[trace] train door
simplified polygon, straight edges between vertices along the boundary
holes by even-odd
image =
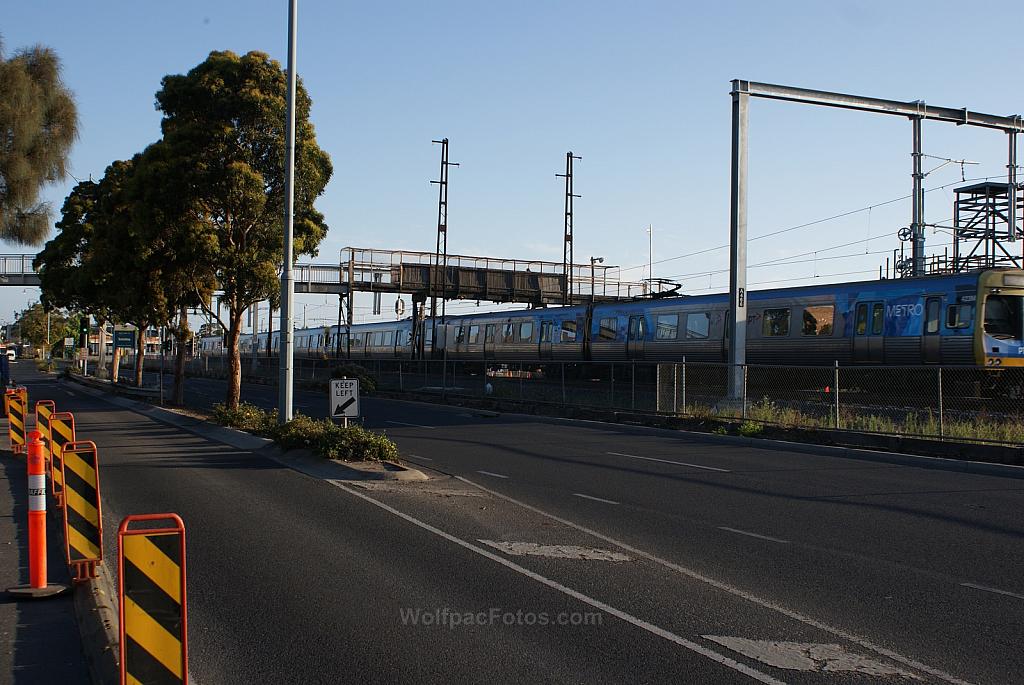
[[[879,301],[872,302],[860,302],[856,304],[855,311],[853,350],[853,357],[855,362],[870,363],[882,363],[884,352],[884,303]]]
[[[926,297],[922,336],[922,355],[925,363],[939,363],[941,359],[941,340],[940,335],[941,325],[941,297]]]
[[[542,360],[548,360],[553,358],[552,343],[554,327],[554,322],[547,320],[542,320],[540,323],[539,350],[539,358]]]
[[[494,359],[495,355],[496,339],[495,341],[496,329],[496,323],[485,324],[484,333],[484,341],[483,346],[485,359]]]
[[[646,327],[643,315],[634,315],[629,317],[627,336],[627,358],[632,359],[643,359],[644,355],[644,340],[646,331]]]

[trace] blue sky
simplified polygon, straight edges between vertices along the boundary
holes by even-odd
[[[311,95],[319,143],[332,157],[336,172],[319,204],[331,229],[315,262],[336,262],[342,246],[431,251],[435,243],[438,151],[430,139],[449,137],[452,162],[449,195],[449,253],[562,261],[563,184],[557,177],[569,149],[583,157],[575,166],[575,261],[599,254],[633,280],[647,276],[647,225],[653,226],[654,276],[682,279],[684,293],[726,290],[728,258],[726,249],[675,259],[728,243],[731,78],[739,78],[1005,114],[1024,111],[1013,67],[1020,59],[1017,29],[1024,10],[1004,7],[1002,20],[980,18],[962,3],[822,2],[520,2],[352,3],[300,0],[298,69]],[[80,108],[81,136],[71,155],[71,170],[77,178],[99,177],[111,161],[132,156],[160,136],[154,95],[164,74],[187,72],[213,50],[264,51],[285,62],[287,1],[183,2],[8,3],[0,29],[6,52],[39,42],[56,49]],[[750,114],[750,236],[756,236],[901,198],[911,191],[910,122],[904,119],[755,99]],[[787,265],[750,270],[750,285],[867,278],[898,242],[894,233],[910,221],[908,199],[750,243],[749,264],[791,257]],[[975,160],[966,177],[1005,176],[1005,134],[926,121],[923,150],[937,157]],[[948,223],[952,215],[952,185],[928,193],[925,213],[930,222]],[[336,298],[302,297],[309,323],[336,316]],[[38,296],[12,288],[0,290],[0,321]],[[928,176],[926,188],[959,182],[961,167],[952,164]],[[45,193],[58,209],[73,180]],[[950,236],[928,230],[929,244],[940,253]],[[359,300],[356,319],[369,321],[368,301]],[[469,311],[476,304],[464,302],[449,311]],[[0,245],[2,253],[26,251],[13,245]],[[942,163],[926,159],[926,171]]]

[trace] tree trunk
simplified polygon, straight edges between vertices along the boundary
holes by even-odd
[[[105,352],[106,348],[105,327],[106,321],[97,317],[98,321],[98,349],[97,372],[97,377],[103,377],[106,366]]]
[[[189,328],[186,307],[181,307],[178,326],[173,332],[177,341],[177,349],[175,362],[174,385],[172,402],[179,406],[184,406],[184,382],[187,348],[192,336]]]
[[[116,347],[113,351],[112,365],[111,367],[110,380],[114,385],[118,382],[119,375],[120,353],[120,349]]]
[[[230,409],[237,409],[240,399],[241,363],[239,349],[239,341],[241,330],[241,312],[236,313],[233,309],[230,314],[229,329],[226,342],[228,365],[228,386],[225,404]]]
[[[144,336],[147,325],[138,325],[138,331],[137,346],[136,350],[135,383],[135,387],[142,387],[143,383],[143,374],[145,354],[145,341]]]

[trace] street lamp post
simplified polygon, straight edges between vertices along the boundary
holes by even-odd
[[[591,297],[592,303],[595,299],[595,263],[603,263],[604,259],[603,257],[598,257],[590,256],[591,276]]]

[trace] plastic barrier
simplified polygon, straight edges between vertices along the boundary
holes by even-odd
[[[74,574],[74,581],[79,582],[96,577],[96,566],[102,559],[102,518],[97,448],[93,441],[76,441],[65,444],[62,451],[62,478],[64,489],[64,526],[66,558]]]
[[[73,414],[66,412],[55,412],[50,416],[51,446],[51,481],[53,493],[58,506],[64,506],[64,494],[62,452],[64,446],[75,441],[75,426]]]
[[[9,416],[9,402],[11,397],[17,394],[16,390],[12,388],[9,388],[4,390],[4,416],[5,418]]]
[[[54,401],[50,400],[40,400],[36,402],[36,428],[41,434],[41,439],[43,443],[43,454],[49,468],[50,456],[51,435],[50,424],[50,416],[56,411]]]
[[[25,448],[25,405],[20,394],[15,393],[10,396],[8,402],[8,430],[10,447],[13,453],[18,454],[23,452]]]
[[[185,543],[185,528],[180,517],[172,513],[129,516],[122,521],[118,533],[118,575],[119,579],[121,683],[188,683]],[[173,527],[129,529],[134,522],[171,521]]]
[[[42,445],[38,431],[31,431],[29,435],[28,450],[28,491],[29,501],[28,524],[29,568],[30,584],[8,588],[8,592],[18,596],[36,598],[52,596],[65,590],[66,586],[47,583],[46,501],[45,468],[42,452]]]

